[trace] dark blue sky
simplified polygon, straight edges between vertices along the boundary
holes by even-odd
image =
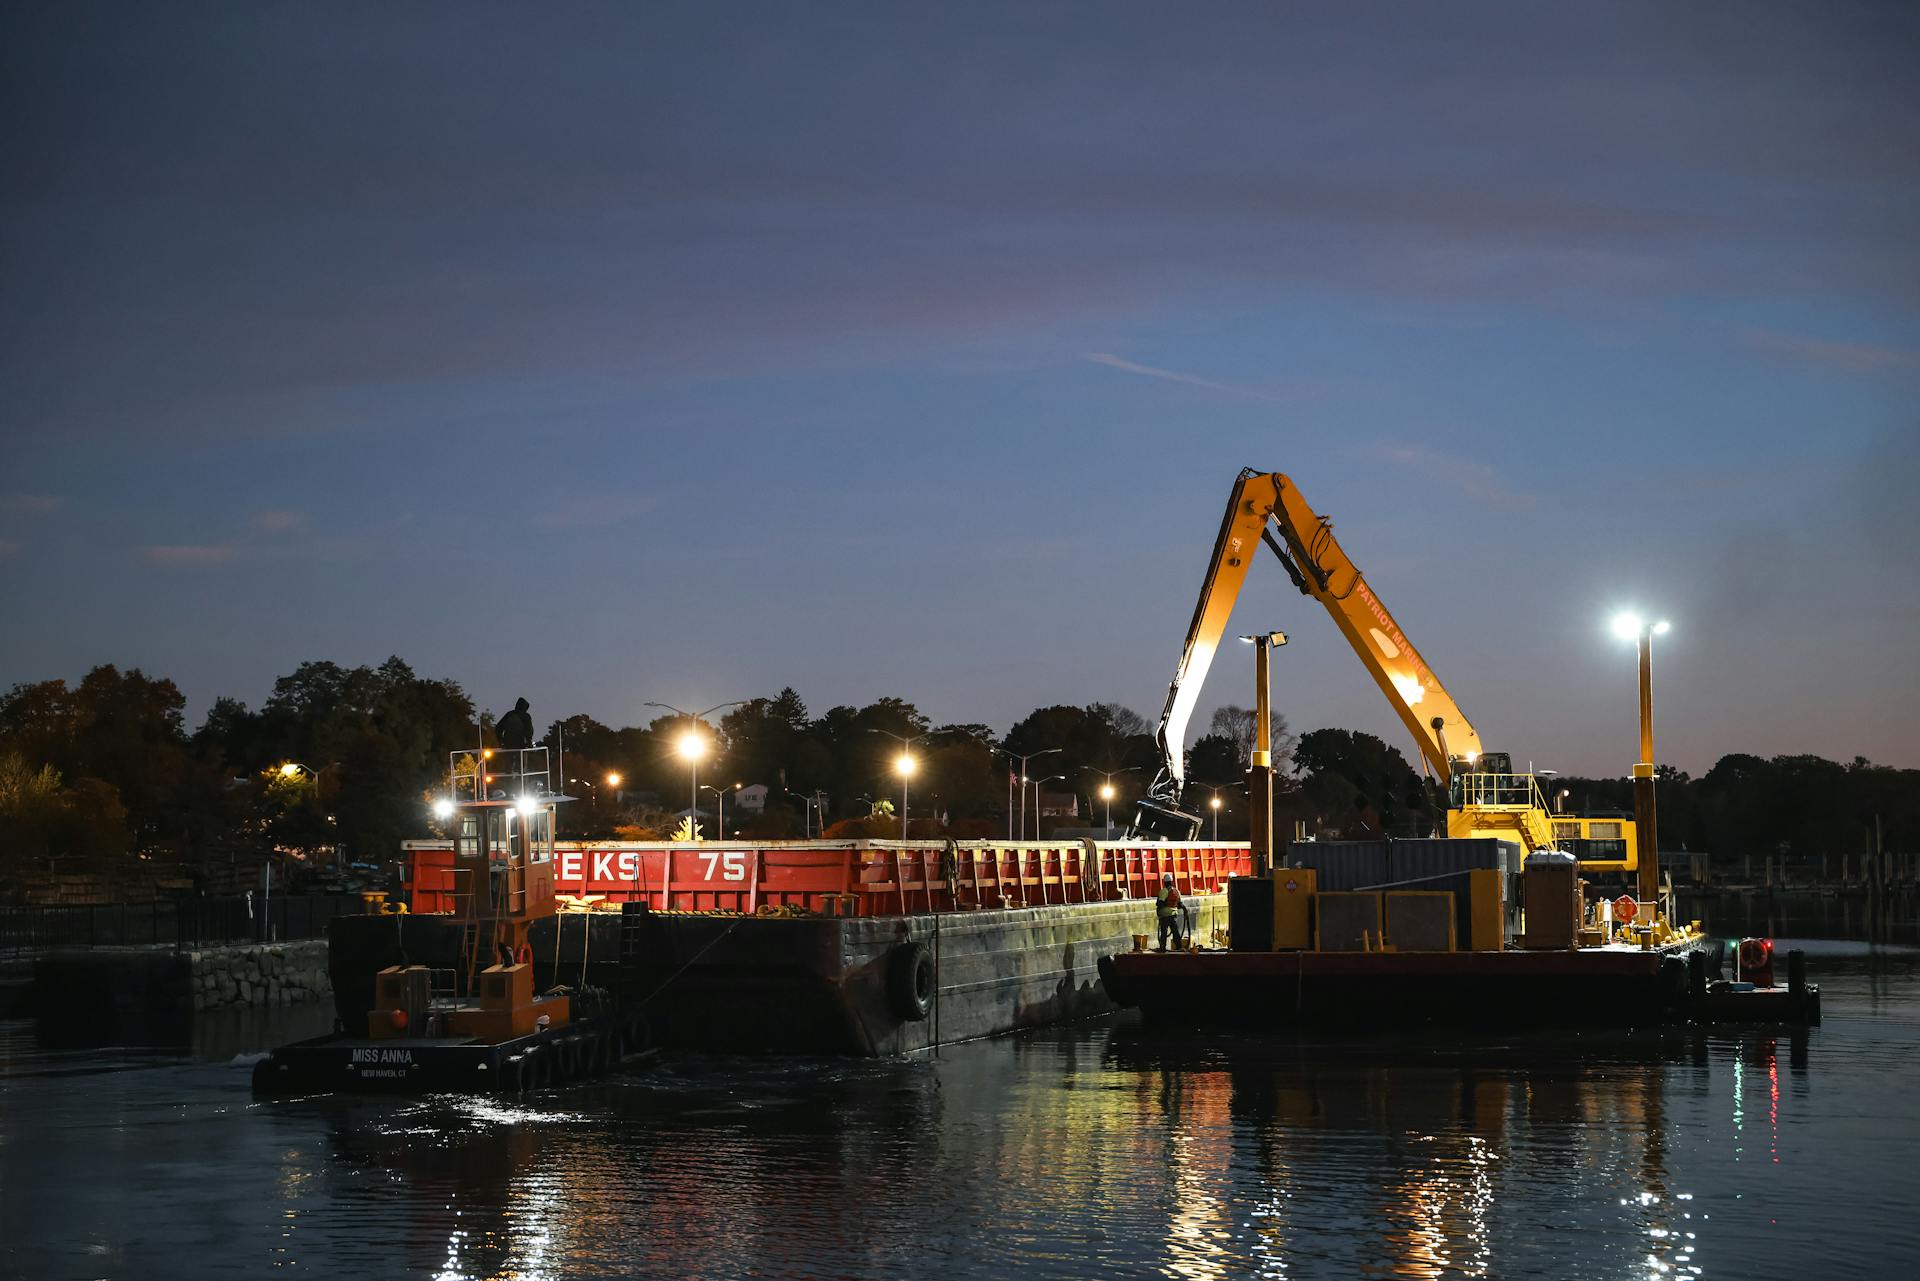
[[[646,699],[700,706],[795,685],[816,709],[896,693],[938,718],[1008,723],[1040,703],[1114,700],[1157,714],[1229,485],[1242,464],[1289,472],[1322,511],[1489,742],[1546,768],[1622,773],[1634,755],[1632,657],[1603,627],[1621,603],[1673,617],[1658,659],[1661,758],[1698,771],[1724,751],[1809,751],[1920,767],[1920,402],[1920,19],[1911,5],[1399,6],[99,6],[10,4],[0,21],[0,626],[0,682],[76,675],[109,660],[174,676],[198,714],[220,692],[256,703],[301,659],[407,660],[463,682],[484,705],[642,721]],[[1296,728],[1352,725],[1412,749],[1329,622],[1263,563],[1235,622],[1291,630],[1276,697]],[[1251,698],[1249,663],[1228,650],[1201,706]]]

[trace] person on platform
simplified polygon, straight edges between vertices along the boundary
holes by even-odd
[[[1169,950],[1168,943],[1170,934],[1176,951],[1184,945],[1184,915],[1181,896],[1175,884],[1174,873],[1165,871],[1156,900],[1156,907],[1159,929],[1159,946],[1162,951]]]
[[[496,737],[502,749],[524,749],[532,747],[534,730],[527,700],[523,697],[517,700],[513,710],[502,716],[495,726]]]

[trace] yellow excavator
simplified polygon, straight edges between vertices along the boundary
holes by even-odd
[[[1182,808],[1185,733],[1219,643],[1259,545],[1263,542],[1278,558],[1296,587],[1325,608],[1414,738],[1425,767],[1446,799],[1444,835],[1456,838],[1490,837],[1517,843],[1525,853],[1554,848],[1577,854],[1585,871],[1634,871],[1639,865],[1633,822],[1620,818],[1590,818],[1552,813],[1533,773],[1515,772],[1508,753],[1483,751],[1480,736],[1335,539],[1330,521],[1316,513],[1286,475],[1245,469],[1235,484],[1157,731],[1164,765],[1137,808],[1134,833],[1178,840],[1194,840],[1202,820]]]

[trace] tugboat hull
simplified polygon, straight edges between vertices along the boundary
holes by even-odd
[[[264,1096],[343,1092],[416,1093],[494,1093],[511,1095],[596,1078],[648,1055],[645,1024],[638,1016],[612,1011],[562,1028],[495,1043],[461,1037],[373,1038],[337,1033],[280,1047],[254,1066],[253,1091]]]

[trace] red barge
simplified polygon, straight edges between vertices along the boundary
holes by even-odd
[[[1099,981],[1097,963],[1154,930],[1154,892],[1169,871],[1188,900],[1197,938],[1225,929],[1225,884],[1252,871],[1250,848],[1237,842],[917,841],[633,842],[552,844],[553,892],[563,911],[533,923],[528,944],[537,987],[615,990],[647,1020],[651,1044],[663,1047],[754,1053],[889,1055],[1110,1011],[1115,1005]],[[370,1008],[377,971],[401,961],[435,967],[453,964],[461,945],[461,874],[453,841],[414,841],[405,846],[406,911],[338,919],[331,928],[330,963],[340,1021],[352,1032]]]

